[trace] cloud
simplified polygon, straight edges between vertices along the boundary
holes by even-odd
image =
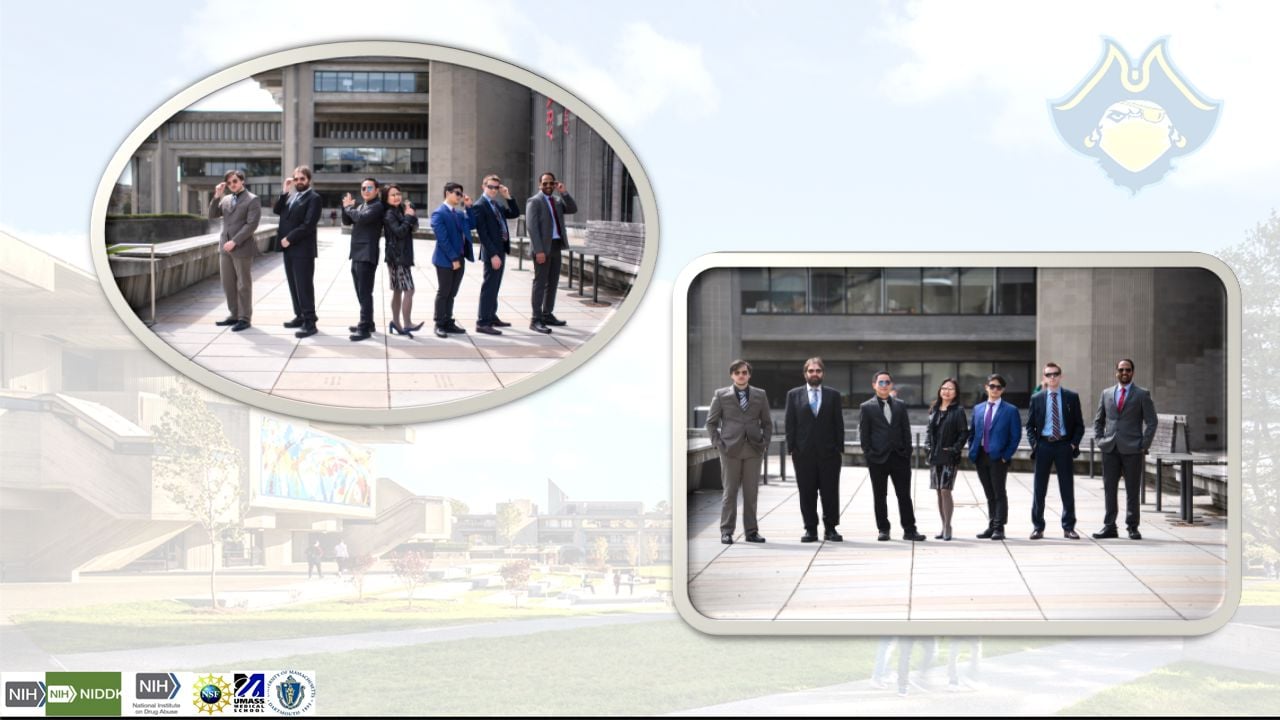
[[[1238,181],[1273,170],[1273,158],[1280,157],[1280,134],[1273,131],[1280,112],[1280,95],[1270,91],[1274,78],[1263,74],[1263,69],[1280,67],[1280,51],[1272,38],[1280,20],[1280,5],[1236,3],[1171,5],[1163,2],[1117,3],[1093,1],[1057,6],[1005,1],[981,3],[917,3],[887,7],[872,34],[907,52],[907,57],[886,74],[880,88],[891,101],[903,105],[954,103],[971,96],[990,117],[991,142],[1047,151],[1062,149],[1049,118],[1046,104],[1067,94],[1092,70],[1102,51],[1104,35],[1115,40],[1132,55],[1143,53],[1157,38],[1168,37],[1168,53],[1175,67],[1203,94],[1224,104],[1215,134],[1203,149],[1177,162],[1180,171],[1169,176],[1173,183],[1199,186]]]
[[[274,101],[269,91],[264,89],[254,80],[246,79],[216,92],[191,105],[189,109],[201,111],[266,111],[279,112],[281,108]]]
[[[6,225],[0,225],[0,233],[7,234],[64,262],[90,273],[94,272],[88,235],[84,233],[41,233],[16,230]]]

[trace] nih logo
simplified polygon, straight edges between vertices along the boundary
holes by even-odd
[[[136,673],[136,680],[135,697],[140,700],[172,700],[176,697],[181,685],[176,675],[172,673]]]
[[[5,703],[6,708],[38,708],[45,706],[46,696],[45,684],[40,681],[11,681],[4,683]]]

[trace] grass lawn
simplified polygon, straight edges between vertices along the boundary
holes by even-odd
[[[1061,711],[1062,715],[1104,715],[1122,717],[1133,715],[1218,715],[1225,713],[1236,715],[1274,715],[1280,708],[1280,675],[1242,670],[1192,662],[1182,662],[1172,664],[1131,682],[1108,689]]]
[[[1280,580],[1262,580],[1254,581],[1247,577],[1243,584],[1241,602],[1241,606],[1280,606]]]
[[[391,649],[302,656],[270,660],[272,667],[303,667],[316,670],[321,712],[328,714],[635,714],[660,713],[870,678],[878,638],[835,639],[716,637],[696,632],[677,619],[626,625],[433,643]],[[984,641],[984,655],[992,656],[1053,642],[1045,639],[1005,639]]]
[[[475,622],[635,611],[609,608],[572,609],[530,606],[526,599],[517,610],[510,602],[482,602],[494,592],[478,591],[466,594],[461,602],[414,600],[412,611],[406,611],[407,600],[366,596],[366,601],[330,600],[269,610],[209,612],[175,601],[156,601],[28,613],[15,618],[25,634],[45,651],[57,654],[251,640],[304,637],[450,625]],[[652,610],[664,609],[659,603]]]

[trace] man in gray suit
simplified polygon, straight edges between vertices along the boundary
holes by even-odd
[[[1133,383],[1134,362],[1127,358],[1118,361],[1116,372],[1117,384],[1102,391],[1095,418],[1094,428],[1102,458],[1105,501],[1104,528],[1092,536],[1097,539],[1117,538],[1118,490],[1120,475],[1124,476],[1126,495],[1126,523],[1130,540],[1140,540],[1141,535],[1138,529],[1140,510],[1139,496],[1144,474],[1144,457],[1153,442],[1158,423],[1155,407],[1149,392]]]
[[[553,314],[560,271],[562,250],[567,247],[567,231],[564,225],[564,215],[576,213],[577,209],[576,202],[569,194],[563,182],[558,182],[554,174],[547,171],[540,176],[540,192],[529,199],[526,205],[526,221],[535,263],[532,293],[532,316],[530,329],[545,334],[551,333],[550,326],[563,326],[567,322],[557,319]]]
[[[232,326],[231,331],[240,332],[250,327],[252,312],[252,263],[259,250],[253,237],[260,220],[261,210],[259,198],[245,188],[245,176],[243,170],[229,170],[224,176],[224,182],[218,185],[208,212],[208,219],[224,218],[220,237],[219,258],[220,275],[230,313],[227,318],[215,324],[221,326]]]
[[[705,426],[713,446],[719,449],[723,491],[721,521],[721,543],[732,544],[735,530],[738,488],[742,487],[744,539],[749,542],[764,543],[766,539],[758,533],[756,507],[762,460],[771,438],[772,420],[766,395],[763,389],[749,386],[751,365],[740,358],[730,365],[731,386],[715,390]]]

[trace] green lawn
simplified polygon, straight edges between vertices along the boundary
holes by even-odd
[[[1246,578],[1243,585],[1241,601],[1241,606],[1280,606],[1280,581],[1274,580],[1256,581]]]
[[[1193,662],[1180,662],[1167,666],[1134,681],[1108,689],[1061,711],[1061,715],[1107,715],[1121,717],[1136,715],[1219,715],[1225,712],[1234,715],[1272,715],[1280,710],[1280,674],[1247,671]]]

